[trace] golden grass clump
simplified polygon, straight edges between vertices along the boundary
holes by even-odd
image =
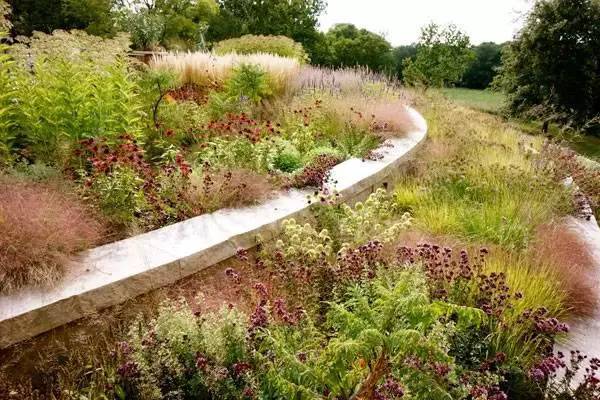
[[[165,55],[154,56],[151,62],[152,67],[161,70],[165,70],[175,73],[182,84],[194,84],[202,87],[206,87],[223,84],[227,79],[235,67],[244,64],[258,65],[267,73],[276,92],[283,92],[292,78],[300,70],[300,64],[297,59],[261,53],[243,55],[232,53],[221,55],[217,55],[207,52],[195,52],[193,53],[172,53]]]

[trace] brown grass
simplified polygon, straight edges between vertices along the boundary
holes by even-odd
[[[187,194],[187,196],[191,204],[198,204],[200,209],[204,212],[211,212],[223,208],[239,207],[257,204],[268,197],[276,189],[267,177],[249,170],[241,169],[231,169],[233,170],[206,171],[201,175],[194,175],[192,178],[192,184]]]
[[[0,178],[0,292],[9,292],[28,285],[45,285],[53,282],[61,276],[65,266],[74,254],[92,245],[100,240],[102,233],[102,226],[92,215],[85,205],[74,196],[67,194],[55,185],[35,183],[27,183],[7,178]]]
[[[592,275],[594,268],[594,259],[586,245],[579,237],[576,232],[563,222],[559,224],[547,224],[540,227],[536,233],[536,239],[532,251],[534,260],[541,265],[547,265],[551,271],[555,273],[557,278],[567,294],[567,304],[571,307],[570,312],[576,316],[592,316],[598,306],[598,299],[596,293],[596,282]]]

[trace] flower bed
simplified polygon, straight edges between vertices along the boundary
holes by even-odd
[[[290,217],[301,217],[307,215],[310,205],[308,200],[313,191],[292,189],[260,205],[234,210],[224,210],[200,216],[150,232],[97,248],[85,253],[84,258],[71,265],[66,274],[53,288],[35,287],[24,289],[18,292],[0,295],[0,348],[9,345],[95,312],[105,307],[123,302],[132,297],[169,284],[235,255],[238,248],[248,248],[255,245],[257,236],[265,240],[276,234],[281,221]],[[320,193],[337,193],[344,199],[360,198],[385,182],[390,182],[399,171],[398,167],[410,159],[414,151],[425,137],[426,125],[416,111],[408,111],[420,129],[406,134],[405,138],[391,140],[387,145],[379,150],[380,156],[377,160],[350,159],[335,166],[328,175],[328,181]]]
[[[340,71],[322,70],[302,65],[295,59],[262,54],[217,56],[206,53],[163,55],[153,60],[149,66],[137,64],[126,57],[127,41],[122,37],[100,39],[78,32],[56,32],[52,35],[37,33],[27,42],[3,47],[10,55],[0,60],[0,154],[1,176],[40,191],[52,180],[57,182],[65,201],[73,202],[61,218],[69,218],[68,209],[78,207],[88,211],[90,222],[100,233],[84,244],[89,247],[136,235],[218,210],[259,204],[290,188],[322,187],[332,167],[350,158],[373,159],[378,157],[375,150],[387,140],[399,137],[413,129],[410,116],[405,112],[408,96],[397,84],[365,71]],[[64,246],[56,240],[43,245],[36,259],[19,267],[24,270],[12,284],[0,285],[0,292],[14,291],[32,285],[51,286],[64,271],[77,246]],[[17,253],[26,251],[33,244],[23,240],[11,244]],[[42,273],[41,264],[54,266],[52,273]],[[0,266],[10,262],[8,256],[0,252]],[[15,212],[7,207],[2,213]]]

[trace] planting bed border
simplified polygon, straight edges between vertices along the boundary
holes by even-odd
[[[307,199],[312,190],[289,190],[260,205],[238,209],[226,209],[203,215],[153,231],[86,251],[68,269],[64,277],[53,288],[26,288],[16,293],[0,295],[0,348],[4,348],[108,307],[153,290],[170,284],[234,256],[240,248],[254,248],[258,235],[264,240],[272,239],[278,232],[282,221],[289,218],[302,218],[308,216],[310,206]],[[348,159],[331,170],[330,183],[339,193],[344,202],[366,196],[380,186],[391,182],[400,171],[398,167],[413,157],[416,149],[423,143],[427,133],[427,123],[419,113],[410,107],[406,107],[414,128],[402,137],[389,140],[377,152],[382,158],[375,160]]]

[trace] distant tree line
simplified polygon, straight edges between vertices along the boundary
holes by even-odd
[[[210,47],[212,43],[249,34],[258,35],[282,35],[302,44],[313,64],[337,67],[360,65],[403,78],[404,62],[416,57],[418,44],[394,48],[382,35],[348,24],[337,24],[324,33],[318,30],[318,18],[326,7],[326,0],[9,0],[12,10],[12,36],[29,35],[34,31],[51,32],[56,29],[81,29],[98,36],[110,37],[123,30],[130,32],[134,49],[159,49],[190,50]],[[476,58],[460,82],[454,82],[468,87],[483,88],[488,86],[500,60],[499,45],[485,44],[474,48]]]
[[[271,35],[286,36],[301,44],[312,64],[339,67],[360,65],[398,77],[406,83],[424,86],[459,86],[476,89],[487,89],[494,81],[494,87],[508,93],[510,112],[516,115],[526,115],[583,129],[600,126],[600,0],[537,0],[523,28],[510,43],[482,43],[473,47],[468,37],[456,27],[431,24],[424,27],[417,43],[394,48],[382,35],[348,24],[339,24],[324,32],[318,31],[318,18],[326,7],[326,0],[8,0],[13,12],[8,22],[0,16],[5,30],[10,28],[12,36],[29,35],[35,30],[50,32],[56,29],[82,29],[91,34],[109,37],[120,31],[129,31],[135,49],[163,49],[184,50],[208,49],[220,41],[245,35]],[[0,0],[0,11],[7,10]]]

